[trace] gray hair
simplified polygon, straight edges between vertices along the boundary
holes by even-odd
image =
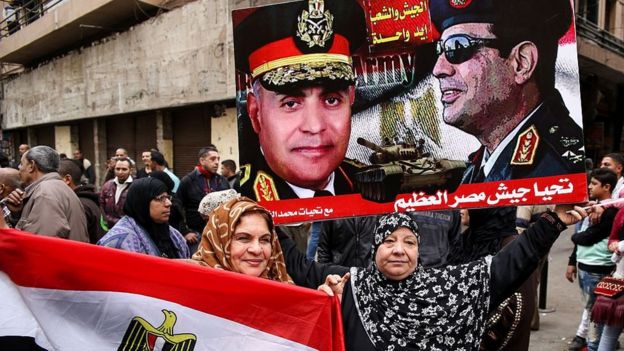
[[[59,167],[60,157],[57,151],[48,146],[42,145],[40,146],[36,146],[28,150],[25,154],[26,159],[29,161],[34,161],[39,171],[46,173],[57,172]]]

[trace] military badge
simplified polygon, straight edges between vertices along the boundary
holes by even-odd
[[[511,162],[512,165],[529,165],[533,164],[534,159],[539,142],[540,138],[534,125],[533,125],[518,136],[516,147],[513,153],[513,156]]]
[[[563,147],[569,147],[577,144],[581,141],[579,139],[575,138],[561,137],[561,140],[560,140]]]
[[[259,170],[256,177],[253,186],[257,201],[274,201],[279,200],[279,198],[275,184],[273,178],[264,172]]]
[[[470,5],[472,1],[473,0],[449,0],[449,2],[450,6],[457,9],[461,9],[466,7]]]
[[[310,48],[317,46],[324,48],[327,42],[332,38],[333,32],[333,16],[329,11],[324,9],[324,0],[308,0],[308,10],[303,10],[300,16],[297,17],[297,29],[296,36]]]
[[[582,154],[575,154],[573,151],[569,150],[565,152],[561,155],[561,156],[566,159],[575,164],[580,162],[583,161],[584,158]]]
[[[158,327],[155,327],[141,317],[134,317],[128,326],[118,350],[140,351],[171,350],[184,350],[193,351],[197,341],[197,337],[193,334],[186,333],[180,334],[174,334],[173,328],[177,320],[177,316],[174,312],[166,310],[161,310],[165,316],[164,322]]]

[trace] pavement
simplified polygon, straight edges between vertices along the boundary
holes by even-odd
[[[577,281],[570,283],[564,278],[569,256],[574,246],[569,238],[573,232],[571,228],[563,232],[550,251],[549,260],[548,283],[546,303],[546,309],[555,311],[548,313],[540,312],[540,327],[538,331],[532,331],[529,349],[538,351],[545,350],[559,351],[568,349],[568,345],[574,337],[581,317],[582,309],[581,296]],[[620,344],[624,346],[624,338],[620,335]]]

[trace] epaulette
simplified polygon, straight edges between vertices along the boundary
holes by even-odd
[[[279,197],[275,183],[272,177],[263,171],[258,171],[254,181],[253,188],[255,194],[258,201],[274,201],[279,200]]]
[[[251,174],[251,166],[250,164],[240,165],[240,180],[239,182],[240,186],[241,186],[247,182],[250,178]]]
[[[554,150],[554,151],[564,159],[574,164],[578,164],[583,162],[584,158],[582,131],[574,122],[571,118],[570,121],[574,125],[566,125],[566,123],[557,123],[559,124],[549,126],[547,132],[548,135],[546,139],[548,143]]]
[[[532,165],[535,159],[536,152],[540,142],[540,136],[535,125],[531,125],[520,133],[517,139],[516,146],[513,152],[510,164],[515,165]]]

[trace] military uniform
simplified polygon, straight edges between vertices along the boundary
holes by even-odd
[[[274,173],[266,163],[262,157],[256,164],[245,164],[240,167],[240,193],[257,201],[272,201],[296,198],[298,197],[291,187],[281,178]],[[345,159],[336,171],[334,171],[334,195],[342,195],[356,193],[357,191],[353,178],[353,176],[362,165],[351,160]]]
[[[235,18],[234,40],[236,68],[251,77],[252,82],[260,82],[264,89],[286,93],[310,86],[322,86],[329,84],[346,88],[355,84],[356,77],[352,65],[351,54],[366,42],[366,28],[363,9],[355,0],[307,0],[262,7],[250,11],[244,19]],[[240,184],[242,194],[260,201],[273,201],[299,197],[285,181],[275,174],[259,152],[254,156],[255,151],[243,150]],[[352,179],[353,169],[346,159],[334,172],[333,183],[335,195],[355,193]],[[244,138],[244,145],[255,145],[254,140]],[[250,127],[248,121],[242,121],[238,126]],[[280,160],[287,165],[289,160]],[[309,189],[318,192],[324,189]],[[362,24],[356,25],[358,19]],[[242,115],[243,120],[249,116]]]
[[[478,151],[470,156],[471,164],[464,173],[463,183],[474,183],[559,175],[584,172],[584,149],[582,129],[572,119],[558,92],[555,92],[553,96],[543,102],[524,124],[500,154],[486,177],[482,169],[485,147],[481,147]]]

